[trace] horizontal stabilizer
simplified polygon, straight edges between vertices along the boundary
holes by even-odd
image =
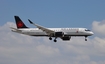
[[[14,33],[14,31],[17,31],[19,32],[22,31],[16,28],[10,27]]]
[[[17,28],[10,27],[11,29],[18,30]]]

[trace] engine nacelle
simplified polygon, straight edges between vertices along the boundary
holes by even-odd
[[[65,36],[60,39],[64,40],[70,40],[72,38],[69,36]]]
[[[62,32],[55,32],[54,35],[56,37],[63,37],[64,35],[64,33]]]

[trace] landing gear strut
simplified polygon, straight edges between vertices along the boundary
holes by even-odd
[[[87,36],[85,36],[85,41],[87,41]]]

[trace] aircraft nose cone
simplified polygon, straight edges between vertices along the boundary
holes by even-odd
[[[89,33],[92,35],[95,33],[91,32]]]

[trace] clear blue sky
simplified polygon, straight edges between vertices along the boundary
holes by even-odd
[[[31,19],[34,22],[43,26],[48,27],[85,27],[90,29],[91,27],[92,22],[95,20],[100,21],[105,19],[105,0],[0,0],[0,26],[6,23],[7,22],[14,22],[14,17],[12,16],[16,15],[20,16],[23,21],[24,21],[26,25],[30,27],[35,27],[31,25],[30,25],[27,19]]]

